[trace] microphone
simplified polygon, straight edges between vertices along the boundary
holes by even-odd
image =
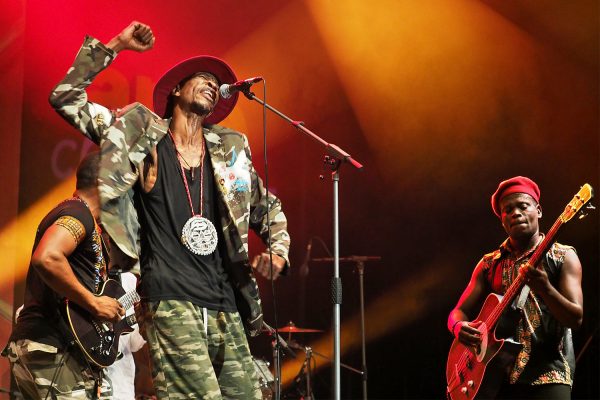
[[[300,271],[300,275],[304,277],[308,275],[309,271],[308,263],[309,263],[311,255],[312,243],[313,239],[311,237],[306,248],[306,254],[303,263],[301,264]]]
[[[238,81],[232,84],[222,84],[219,89],[220,96],[225,99],[230,98],[234,93],[247,91],[252,85],[263,80],[263,77],[253,77],[244,80]]]

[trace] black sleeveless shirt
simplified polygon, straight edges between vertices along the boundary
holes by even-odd
[[[233,287],[225,264],[222,259],[220,252],[224,245],[218,209],[218,195],[209,154],[206,149],[203,165],[203,216],[211,221],[217,230],[219,243],[216,250],[211,254],[204,256],[194,254],[183,245],[180,239],[182,228],[192,215],[183,180],[181,168],[172,139],[167,135],[157,144],[158,162],[158,170],[155,185],[149,193],[145,193],[138,183],[136,190],[135,203],[140,222],[141,250],[140,264],[142,274],[141,289],[142,297],[148,301],[171,300],[180,300],[189,301],[196,305],[214,310],[230,312],[236,311]],[[193,180],[190,169],[185,171],[191,198],[195,213],[199,213],[200,191],[200,167],[194,169]]]
[[[19,316],[17,323],[14,327],[9,341],[27,339],[46,344],[62,349],[67,345],[71,337],[66,325],[61,316],[62,298],[47,285],[35,269],[30,265],[27,275],[24,298],[24,307]],[[83,240],[67,258],[70,265],[75,275],[82,285],[92,292],[96,292],[100,269],[104,267],[103,262],[96,249],[101,246],[99,233],[96,228],[92,214],[84,203],[75,197],[64,201],[48,213],[40,223],[37,230],[32,253],[34,252],[46,231],[50,227],[61,217],[72,217],[79,221],[84,227],[86,234]]]
[[[552,314],[542,298],[530,292],[523,307],[523,312],[518,313],[520,319],[513,324],[511,331],[514,339],[525,345],[517,357],[510,374],[510,383],[529,384],[533,385],[558,383],[572,385],[575,368],[575,355],[573,346],[571,329],[562,326]],[[510,246],[508,240],[501,245],[500,249],[485,255],[482,260],[489,289],[495,293],[504,294],[509,286],[517,276],[520,266],[531,258],[534,248],[517,259],[511,256]],[[572,247],[554,243],[541,261],[552,285],[557,288],[565,255]],[[505,327],[501,327],[502,319],[497,330],[510,331]]]

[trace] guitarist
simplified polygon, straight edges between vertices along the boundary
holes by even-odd
[[[60,203],[45,216],[38,227],[26,280],[24,306],[13,329],[8,345],[3,354],[8,356],[12,373],[21,392],[26,399],[65,398],[81,399],[96,398],[98,376],[85,360],[77,345],[70,344],[72,337],[59,312],[64,307],[62,299],[66,298],[88,310],[96,319],[117,322],[125,311],[113,297],[94,295],[105,275],[106,267],[105,249],[97,221],[100,206],[97,185],[100,158],[98,151],[87,155],[80,164],[76,172],[77,182],[73,197]]]
[[[583,299],[581,286],[582,268],[574,248],[554,243],[541,262],[538,269],[526,263],[545,235],[539,231],[539,220],[542,216],[542,209],[539,203],[540,191],[537,184],[527,177],[518,176],[501,182],[491,198],[492,209],[499,218],[508,236],[498,249],[483,256],[475,268],[470,281],[448,319],[448,328],[461,343],[468,347],[476,347],[481,341],[480,321],[471,321],[478,313],[489,293],[503,294],[518,274],[524,274],[526,285],[521,295],[516,297],[515,312],[517,317],[512,328],[512,337],[523,346],[514,363],[506,373],[497,398],[516,399],[570,399],[574,373],[574,355],[570,328],[577,328],[581,325],[583,313]]]

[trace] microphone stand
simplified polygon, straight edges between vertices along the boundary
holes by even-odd
[[[342,161],[352,165],[357,169],[361,170],[364,166],[354,159],[342,149],[336,145],[326,141],[305,127],[302,121],[293,120],[282,113],[256,97],[249,89],[240,91],[250,100],[254,100],[280,117],[289,123],[298,130],[321,144],[325,149],[328,154],[324,156],[324,162],[332,171],[333,195],[333,206],[334,216],[333,220],[334,242],[334,273],[331,283],[333,307],[334,343],[334,369],[333,373],[334,379],[334,400],[341,400],[340,369],[340,308],[342,301],[342,284],[339,275],[339,207],[338,200],[339,196],[338,192],[340,176],[339,171]]]
[[[354,262],[358,271],[359,277],[360,307],[361,342],[361,353],[362,363],[361,367],[362,371],[361,378],[362,376],[362,384],[363,400],[367,400],[367,382],[368,376],[367,372],[366,353],[365,328],[364,294],[364,272],[365,262],[370,261],[381,261],[381,256],[350,256],[340,258],[339,261]],[[325,258],[315,258],[311,261],[320,262],[330,262],[334,260],[329,257]]]

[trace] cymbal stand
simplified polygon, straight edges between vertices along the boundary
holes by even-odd
[[[340,363],[340,366],[348,370],[358,374],[361,375],[365,374],[364,373],[363,371],[359,370],[348,365],[343,363]],[[313,354],[331,362],[333,360],[332,359],[316,351],[312,350],[312,354]]]
[[[312,352],[312,348],[308,346],[304,346],[305,354],[305,359],[303,368],[305,372],[306,382],[306,393],[305,400],[314,400],[312,391],[311,378],[312,373],[311,368]]]
[[[263,321],[263,328],[267,331],[269,335],[273,337],[272,344],[274,365],[275,393],[275,399],[279,400],[281,395],[281,375],[280,352],[280,348],[284,349],[294,358],[296,358],[296,354],[284,339],[278,334],[276,330]]]
[[[280,347],[277,343],[277,339],[273,338],[271,343],[272,347],[274,365],[275,395],[275,399],[277,400],[281,399],[281,367],[279,351],[280,351]]]

